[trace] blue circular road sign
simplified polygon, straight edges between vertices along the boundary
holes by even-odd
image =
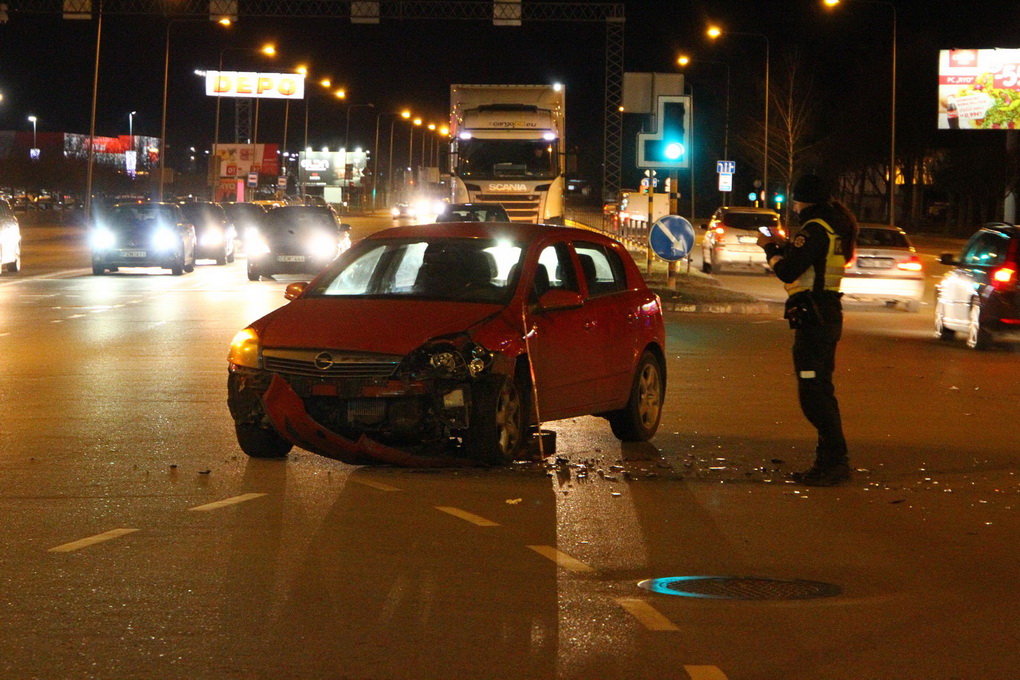
[[[653,251],[661,258],[668,261],[678,261],[684,259],[693,248],[695,237],[695,230],[689,221],[682,217],[674,215],[666,215],[656,221],[649,232],[649,244]]]

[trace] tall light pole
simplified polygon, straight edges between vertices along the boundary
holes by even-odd
[[[375,108],[373,103],[366,103],[364,104],[348,104],[346,114],[346,121],[344,141],[344,149],[347,150],[349,146],[349,137],[350,117],[351,109],[362,107],[365,108]]]
[[[33,149],[37,148],[37,117],[34,115],[29,115],[27,120],[32,123],[33,133],[33,143],[32,147]]]
[[[728,63],[720,61],[698,59],[697,61],[726,66],[726,92],[725,103],[724,126],[724,160],[729,160],[728,149],[729,122],[730,102],[730,67]],[[681,55],[677,61],[680,66],[686,67],[692,61],[687,55]],[[728,205],[728,196],[730,192],[723,192],[723,206]]]
[[[730,31],[724,32],[730,35],[746,35],[760,37],[765,41],[765,97],[764,120],[763,181],[762,197],[764,206],[768,207],[767,195],[768,191],[769,139],[769,119],[770,97],[769,75],[770,71],[769,60],[770,47],[768,38],[765,34]],[[708,36],[715,39],[723,35],[724,31],[716,26],[708,28]]]
[[[387,181],[387,198],[391,200],[392,198],[392,186],[393,172],[392,172],[394,129],[394,125],[397,119],[395,118],[391,122],[389,142],[389,153],[387,170],[388,174]],[[406,120],[409,120],[412,114],[409,110],[405,110],[400,113],[400,117]]]
[[[897,74],[897,13],[894,3],[879,0],[855,0],[863,3],[884,5],[890,8],[892,13],[892,33],[891,66],[892,71],[891,94],[890,150],[890,158],[888,176],[888,201],[889,205],[888,222],[890,226],[894,226],[896,213],[895,208],[896,182],[897,167],[896,162],[896,96]],[[824,0],[824,4],[830,8],[840,4],[840,0]]]
[[[133,118],[137,113],[136,111],[132,111],[128,113],[129,123],[129,138],[133,138]]]
[[[219,182],[220,168],[221,158],[218,151],[219,142],[221,111],[221,104],[222,96],[217,93],[216,110],[216,118],[214,128],[214,139],[213,152],[215,157],[216,173],[216,177],[212,190],[212,199],[215,200]],[[220,52],[218,66],[218,71],[222,73],[225,53],[232,51],[260,53],[271,57],[276,55],[275,45],[267,44],[260,47],[229,47],[223,48]],[[221,21],[221,25],[228,25]]]
[[[408,169],[411,174],[411,181],[413,182],[414,178],[413,157],[413,135],[414,127],[422,125],[422,119],[419,117],[415,117],[412,121],[412,126],[410,127],[409,144],[409,150]]]
[[[377,114],[376,121],[375,144],[372,159],[372,209],[376,210],[376,205],[379,176],[378,152],[379,148],[380,126],[381,117],[386,116],[400,116],[401,112],[381,112]],[[392,161],[392,136],[393,124],[396,119],[391,122],[390,141],[391,159]]]

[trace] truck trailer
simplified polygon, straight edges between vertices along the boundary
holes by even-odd
[[[565,167],[564,123],[565,119],[565,93],[561,85],[489,85],[455,84],[451,86],[451,201],[455,203],[501,203],[513,221],[562,224],[564,219]]]

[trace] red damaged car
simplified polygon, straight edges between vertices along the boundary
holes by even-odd
[[[590,414],[606,417],[616,437],[626,441],[647,441],[658,429],[665,389],[664,327],[660,301],[644,282],[635,263],[621,244],[594,232],[563,227],[496,223],[446,223],[386,229],[362,240],[308,283],[291,283],[285,294],[291,302],[256,321],[236,335],[229,349],[228,403],[242,451],[256,458],[284,457],[294,446],[352,464],[383,462],[411,465],[461,463],[501,464],[515,459],[539,423]]]

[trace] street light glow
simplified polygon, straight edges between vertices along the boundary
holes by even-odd
[[[267,44],[260,50],[265,54],[269,56],[276,56],[276,47],[272,44]]]
[[[709,37],[714,39],[720,37],[722,33],[721,29],[715,26],[710,26],[707,31],[707,34]]]
[[[690,62],[690,58],[686,55],[680,55],[677,60],[678,65],[683,66],[687,66]]]

